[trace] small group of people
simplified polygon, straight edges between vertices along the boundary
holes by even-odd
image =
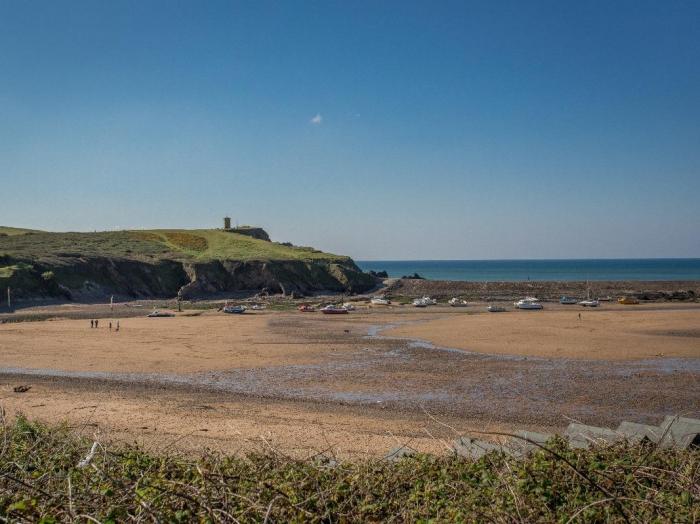
[[[99,323],[99,319],[92,319],[90,320],[91,328],[98,328]],[[120,329],[120,323],[118,319],[116,322],[116,327],[115,331],[119,331]],[[109,323],[109,330],[111,331],[113,327],[113,324],[111,320]]]

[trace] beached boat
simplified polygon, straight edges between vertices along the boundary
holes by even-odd
[[[267,306],[259,304],[254,304],[250,306],[251,311],[252,310],[265,310]]]
[[[312,306],[308,304],[303,304],[299,306],[298,309],[301,312],[314,312],[315,310],[316,309]]]
[[[436,305],[437,303],[438,302],[434,299],[429,298],[431,297],[424,296],[424,297],[417,299],[413,300],[413,305],[416,307],[426,307],[432,305]]]
[[[388,299],[384,297],[378,296],[374,297],[370,300],[370,304],[377,305],[390,305],[391,303],[392,302]]]
[[[609,302],[613,300],[611,296],[607,295],[609,296],[599,297],[598,296],[598,300],[601,302],[606,301],[604,302]]]
[[[245,313],[246,309],[246,307],[242,305],[237,305],[233,306],[226,306],[223,308],[223,312],[229,314],[241,314]]]
[[[319,310],[324,314],[346,314],[350,311],[344,307],[335,305],[328,305],[324,307]]]
[[[580,305],[584,307],[598,307],[600,304],[598,300],[596,299],[587,299],[582,301],[578,302],[578,305]]]
[[[514,306],[519,309],[528,310],[539,310],[543,309],[543,305],[538,302],[536,298],[532,297],[525,297],[525,298],[514,303]]]
[[[637,299],[638,298],[625,296],[618,299],[618,303],[620,304],[627,305],[634,305],[639,304],[639,300]]]
[[[577,304],[577,299],[572,297],[563,296],[559,299],[560,304],[567,305],[573,305]]]
[[[580,305],[584,307],[597,307],[601,304],[600,303],[598,299],[592,299],[591,296],[591,290],[589,284],[587,280],[587,295],[586,299],[578,302],[578,305]]]
[[[353,311],[356,309],[354,305],[354,304],[347,302],[345,303],[343,303],[342,306],[344,308],[348,311]]]
[[[168,311],[163,311],[155,309],[151,313],[146,316],[152,318],[171,317],[175,317],[175,313]]]
[[[468,306],[468,302],[462,299],[456,297],[451,299],[448,302],[450,306],[455,307],[464,307]]]
[[[503,312],[507,311],[505,307],[496,305],[489,305],[486,309],[490,312]]]

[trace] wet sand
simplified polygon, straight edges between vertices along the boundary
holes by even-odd
[[[700,365],[697,330],[700,308],[657,305],[632,309],[613,306],[598,311],[582,310],[582,327],[577,327],[579,309],[567,310],[555,306],[542,312],[477,313],[481,308],[368,308],[343,316],[266,311],[237,316],[208,311],[196,316],[169,318],[122,318],[120,333],[110,332],[104,319],[97,330],[89,328],[89,321],[68,319],[0,324],[0,402],[11,415],[18,412],[50,421],[65,420],[86,432],[162,448],[192,450],[208,447],[230,452],[254,450],[273,442],[276,449],[303,457],[330,448],[340,456],[380,455],[404,441],[425,452],[446,449],[442,441],[471,428],[559,430],[571,420],[614,426],[623,419],[655,423],[671,412],[700,416]],[[547,353],[533,356],[536,336],[546,340]],[[620,358],[620,341],[638,340]],[[33,386],[26,394],[11,391],[18,383]],[[436,345],[393,336],[432,340]],[[473,340],[487,345],[475,347]]]
[[[302,402],[261,400],[247,397],[223,396],[200,390],[149,388],[120,384],[107,385],[75,380],[59,383],[50,379],[34,378],[31,389],[20,396],[11,392],[10,385],[16,383],[16,377],[4,376],[0,378],[0,400],[9,417],[21,413],[51,423],[68,423],[76,432],[104,443],[117,441],[135,443],[142,447],[162,452],[198,453],[205,448],[227,453],[268,452],[272,450],[299,458],[307,458],[319,455],[356,458],[380,455],[398,446],[406,445],[416,450],[433,453],[445,453],[447,443],[458,433],[484,427],[480,421],[451,420],[443,417],[437,422],[424,413],[398,413],[388,410],[335,406],[331,409],[319,404]],[[489,424],[490,431],[504,431],[504,425]],[[455,429],[446,428],[445,422],[450,423]]]

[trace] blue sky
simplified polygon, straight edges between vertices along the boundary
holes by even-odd
[[[267,228],[274,239],[318,247],[364,259],[448,259],[620,257],[700,257],[700,3],[695,1],[407,2],[288,2],[0,1],[0,224],[59,230],[83,230],[150,227],[219,227],[222,215]]]

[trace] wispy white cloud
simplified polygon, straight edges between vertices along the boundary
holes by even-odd
[[[311,117],[310,123],[314,124],[315,125],[319,125],[322,123],[323,119],[322,115],[319,113],[317,113],[312,119]]]

